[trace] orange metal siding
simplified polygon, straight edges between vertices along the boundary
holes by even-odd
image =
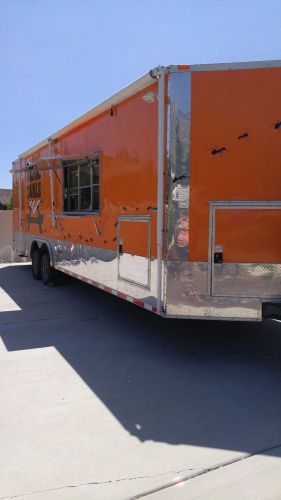
[[[93,214],[80,217],[72,216],[55,219],[55,228],[52,227],[49,171],[42,171],[42,202],[40,206],[40,212],[45,215],[42,230],[42,236],[114,250],[117,248],[116,238],[117,234],[116,222],[119,215],[150,215],[152,220],[152,256],[156,257],[156,220],[157,214],[154,210],[157,206],[157,99],[152,103],[146,103],[141,97],[149,92],[154,92],[157,96],[157,82],[114,107],[114,116],[108,111],[60,138],[54,146],[52,156],[65,156],[77,154],[88,154],[101,150],[100,181],[100,214],[95,216],[97,231],[93,221]],[[62,214],[62,186],[54,174],[54,181],[55,211],[58,215]],[[44,156],[49,156],[49,151],[47,147],[36,152],[25,161],[35,161]],[[38,225],[30,224],[28,231],[34,234],[38,234]],[[62,183],[62,170],[57,170],[58,177]],[[142,244],[136,252],[143,254]]]
[[[216,230],[215,245],[223,245],[223,251],[224,261],[228,262],[277,263],[281,263],[281,232],[277,229],[281,227],[281,210],[261,209],[220,209],[216,211]]]
[[[209,200],[281,200],[280,176],[281,154],[281,128],[274,128],[275,123],[281,119],[281,68],[276,68],[264,69],[200,72],[192,74],[191,129],[191,168],[190,191],[190,259],[194,261],[208,261],[208,244]],[[228,250],[224,258],[231,261],[270,262],[280,262],[280,238],[275,234],[274,225],[278,228],[280,216],[276,214],[267,214],[257,218],[235,210],[225,212],[220,231],[227,233],[231,254]],[[212,149],[226,148],[220,153],[212,155]],[[267,250],[261,251],[261,245],[267,245]],[[242,137],[246,132],[249,137]]]

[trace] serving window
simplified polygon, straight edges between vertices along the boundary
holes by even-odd
[[[99,155],[89,157],[85,157],[77,159],[72,159],[62,160],[62,162],[64,173],[64,212],[79,212],[98,211],[100,207],[99,192],[99,174],[100,164]]]

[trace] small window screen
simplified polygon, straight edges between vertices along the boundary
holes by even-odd
[[[69,212],[76,212],[99,211],[99,171],[100,165],[99,156],[87,157],[76,159],[63,160],[62,163],[64,171],[64,211]]]

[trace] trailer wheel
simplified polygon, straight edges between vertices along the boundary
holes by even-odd
[[[34,250],[32,254],[32,270],[33,278],[37,280],[41,280],[42,279],[41,272],[41,255],[39,249],[35,250]]]
[[[54,281],[54,271],[50,263],[50,257],[48,252],[44,252],[41,258],[41,274],[43,283],[47,286],[49,283],[53,283]]]

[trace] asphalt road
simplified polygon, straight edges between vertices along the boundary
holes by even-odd
[[[0,440],[0,500],[14,498],[38,500],[123,499],[148,497],[152,499],[265,500],[281,499],[281,323],[269,320],[259,323],[164,320],[117,298],[67,276],[61,276],[57,288],[46,287],[32,279],[30,265],[0,265]]]

